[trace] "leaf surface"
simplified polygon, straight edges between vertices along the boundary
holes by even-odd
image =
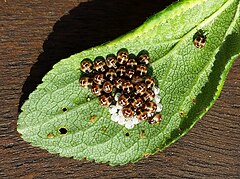
[[[21,133],[23,139],[52,153],[58,153],[62,156],[78,159],[85,158],[112,165],[121,165],[131,162],[135,162],[147,155],[159,152],[188,132],[198,120],[204,115],[218,97],[222,88],[227,74],[232,64],[240,52],[240,26],[239,17],[240,5],[239,0],[184,0],[172,5],[150,18],[141,26],[125,35],[105,44],[84,51],[62,60],[53,67],[43,79],[43,83],[39,85],[22,107],[18,122],[18,132]],[[112,53],[116,54],[120,48],[127,48],[129,52],[135,54],[144,49],[149,52],[151,59],[150,65],[153,77],[158,81],[163,106],[161,123],[156,125],[150,125],[146,122],[141,123],[130,130],[125,128],[110,120],[108,109],[100,106],[97,98],[92,95],[90,90],[79,87],[79,80],[81,73],[79,69],[81,60],[85,58],[93,59],[98,56],[105,56]],[[193,36],[199,29],[203,29],[207,34],[206,46],[202,48],[196,48],[193,44]],[[65,135],[59,133],[60,128],[68,129]],[[96,119],[92,120],[94,115]],[[63,111],[64,107],[67,111]]]

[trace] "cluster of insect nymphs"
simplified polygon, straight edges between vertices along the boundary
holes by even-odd
[[[119,124],[124,126],[129,129],[133,128],[135,124],[137,124],[143,121],[147,121],[151,124],[155,124],[161,122],[161,114],[162,106],[160,103],[159,89],[155,84],[155,79],[148,75],[149,54],[145,51],[141,51],[137,56],[128,53],[127,49],[120,49],[116,56],[113,54],[107,56],[106,59],[102,57],[96,57],[93,63],[90,59],[82,59],[80,66],[83,75],[80,79],[80,85],[83,87],[87,87],[91,88],[93,94],[99,97],[99,101],[102,106],[109,107],[109,111],[111,114],[111,119]]]

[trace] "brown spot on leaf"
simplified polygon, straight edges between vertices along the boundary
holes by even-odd
[[[193,98],[192,101],[192,102],[195,106],[196,102],[196,98]]]
[[[97,117],[97,115],[93,115],[93,117],[92,115],[89,121],[90,122],[92,123],[95,122],[95,121]]]
[[[54,138],[54,135],[51,133],[50,132],[47,136],[48,139]]]
[[[142,130],[140,132],[140,138],[144,138],[145,136],[145,132],[146,131]]]

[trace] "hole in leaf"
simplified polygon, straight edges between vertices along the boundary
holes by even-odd
[[[128,137],[130,134],[128,132],[124,135]]]
[[[62,111],[65,112],[67,111],[67,108],[63,108]]]
[[[179,114],[181,118],[185,117],[185,113],[182,111],[180,112],[179,113]]]
[[[60,134],[66,134],[67,133],[67,129],[65,128],[60,128],[59,130]]]

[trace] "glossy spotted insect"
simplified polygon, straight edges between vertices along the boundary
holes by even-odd
[[[127,69],[125,73],[125,76],[130,79],[134,76],[135,72],[135,70],[133,69]]]
[[[145,94],[146,90],[146,85],[143,83],[138,83],[134,86],[135,88],[135,94],[137,95],[141,95]]]
[[[114,84],[116,88],[121,89],[124,82],[124,79],[119,77],[118,77],[114,80]]]
[[[108,55],[106,59],[106,64],[108,68],[117,68],[117,60],[115,56],[113,55]]]
[[[145,83],[147,88],[150,89],[155,85],[155,79],[149,76],[148,75],[145,79]]]
[[[137,65],[136,69],[136,73],[141,76],[142,76],[146,75],[148,70],[147,66],[143,65]]]
[[[134,75],[131,80],[132,83],[135,84],[136,84],[143,81],[143,78],[137,75]]]
[[[105,93],[111,93],[113,89],[113,85],[110,81],[106,81],[105,83],[104,81],[103,87],[104,88],[102,88]]]
[[[150,116],[151,116],[156,112],[157,108],[157,104],[156,103],[151,101],[152,102],[148,102],[144,104],[144,110],[147,111],[149,117]]]
[[[134,115],[134,111],[131,106],[127,106],[122,109],[122,113],[125,118],[129,118],[133,116]]]
[[[102,94],[102,90],[101,86],[97,84],[93,84],[92,87],[92,93],[97,96],[100,96]]]
[[[103,94],[105,95],[100,96],[99,101],[102,106],[108,106],[112,103],[113,99],[112,95],[108,94]]]
[[[128,105],[129,105],[129,96],[125,94],[121,94],[119,98],[118,99],[118,103],[119,105],[124,107]]]
[[[142,97],[144,100],[145,101],[152,101],[154,99],[155,95],[154,91],[152,89],[148,89],[143,95]]]
[[[99,74],[95,74],[93,78],[93,82],[99,85],[102,85],[105,80],[104,75],[105,74],[100,73]]]
[[[141,54],[138,59],[139,63],[147,65],[148,63],[149,65],[150,58],[148,54],[146,53],[142,54]]]
[[[151,124],[156,124],[161,122],[161,115],[162,114],[158,113],[154,115],[154,117],[149,119],[148,122]]]
[[[136,60],[132,58],[131,60],[130,58],[126,65],[128,67],[126,68],[131,68],[135,69],[137,65],[137,64]]]
[[[128,80],[127,80],[125,81],[124,82],[122,88],[124,92],[129,93],[133,91],[134,87],[132,83]]]
[[[143,106],[144,102],[141,97],[137,96],[136,95],[133,99],[132,103],[130,104],[136,109],[137,109]]]
[[[137,117],[140,121],[141,119],[141,121],[149,119],[148,118],[147,111],[144,111],[144,110],[140,108],[136,111]]]
[[[206,44],[207,34],[201,29],[199,30],[194,34],[193,39],[194,46],[198,48],[203,48]]]
[[[92,86],[92,82],[93,82],[92,78],[88,77],[81,77],[79,81],[80,82],[80,86],[85,88],[89,88],[88,87]]]
[[[120,50],[117,54],[117,59],[118,63],[122,65],[122,64],[126,64],[128,61],[128,51],[125,49]]]
[[[99,72],[104,72],[105,71],[107,66],[103,57],[97,57],[94,61],[94,69]]]
[[[126,67],[124,66],[119,66],[116,70],[117,76],[121,77],[125,75],[126,69]]]
[[[93,64],[91,60],[89,59],[85,59],[81,61],[80,66],[81,71],[88,74],[89,73],[91,73],[93,69]]]
[[[117,77],[117,74],[115,70],[113,69],[109,69],[106,73],[106,77],[111,81],[115,80],[113,79]]]

